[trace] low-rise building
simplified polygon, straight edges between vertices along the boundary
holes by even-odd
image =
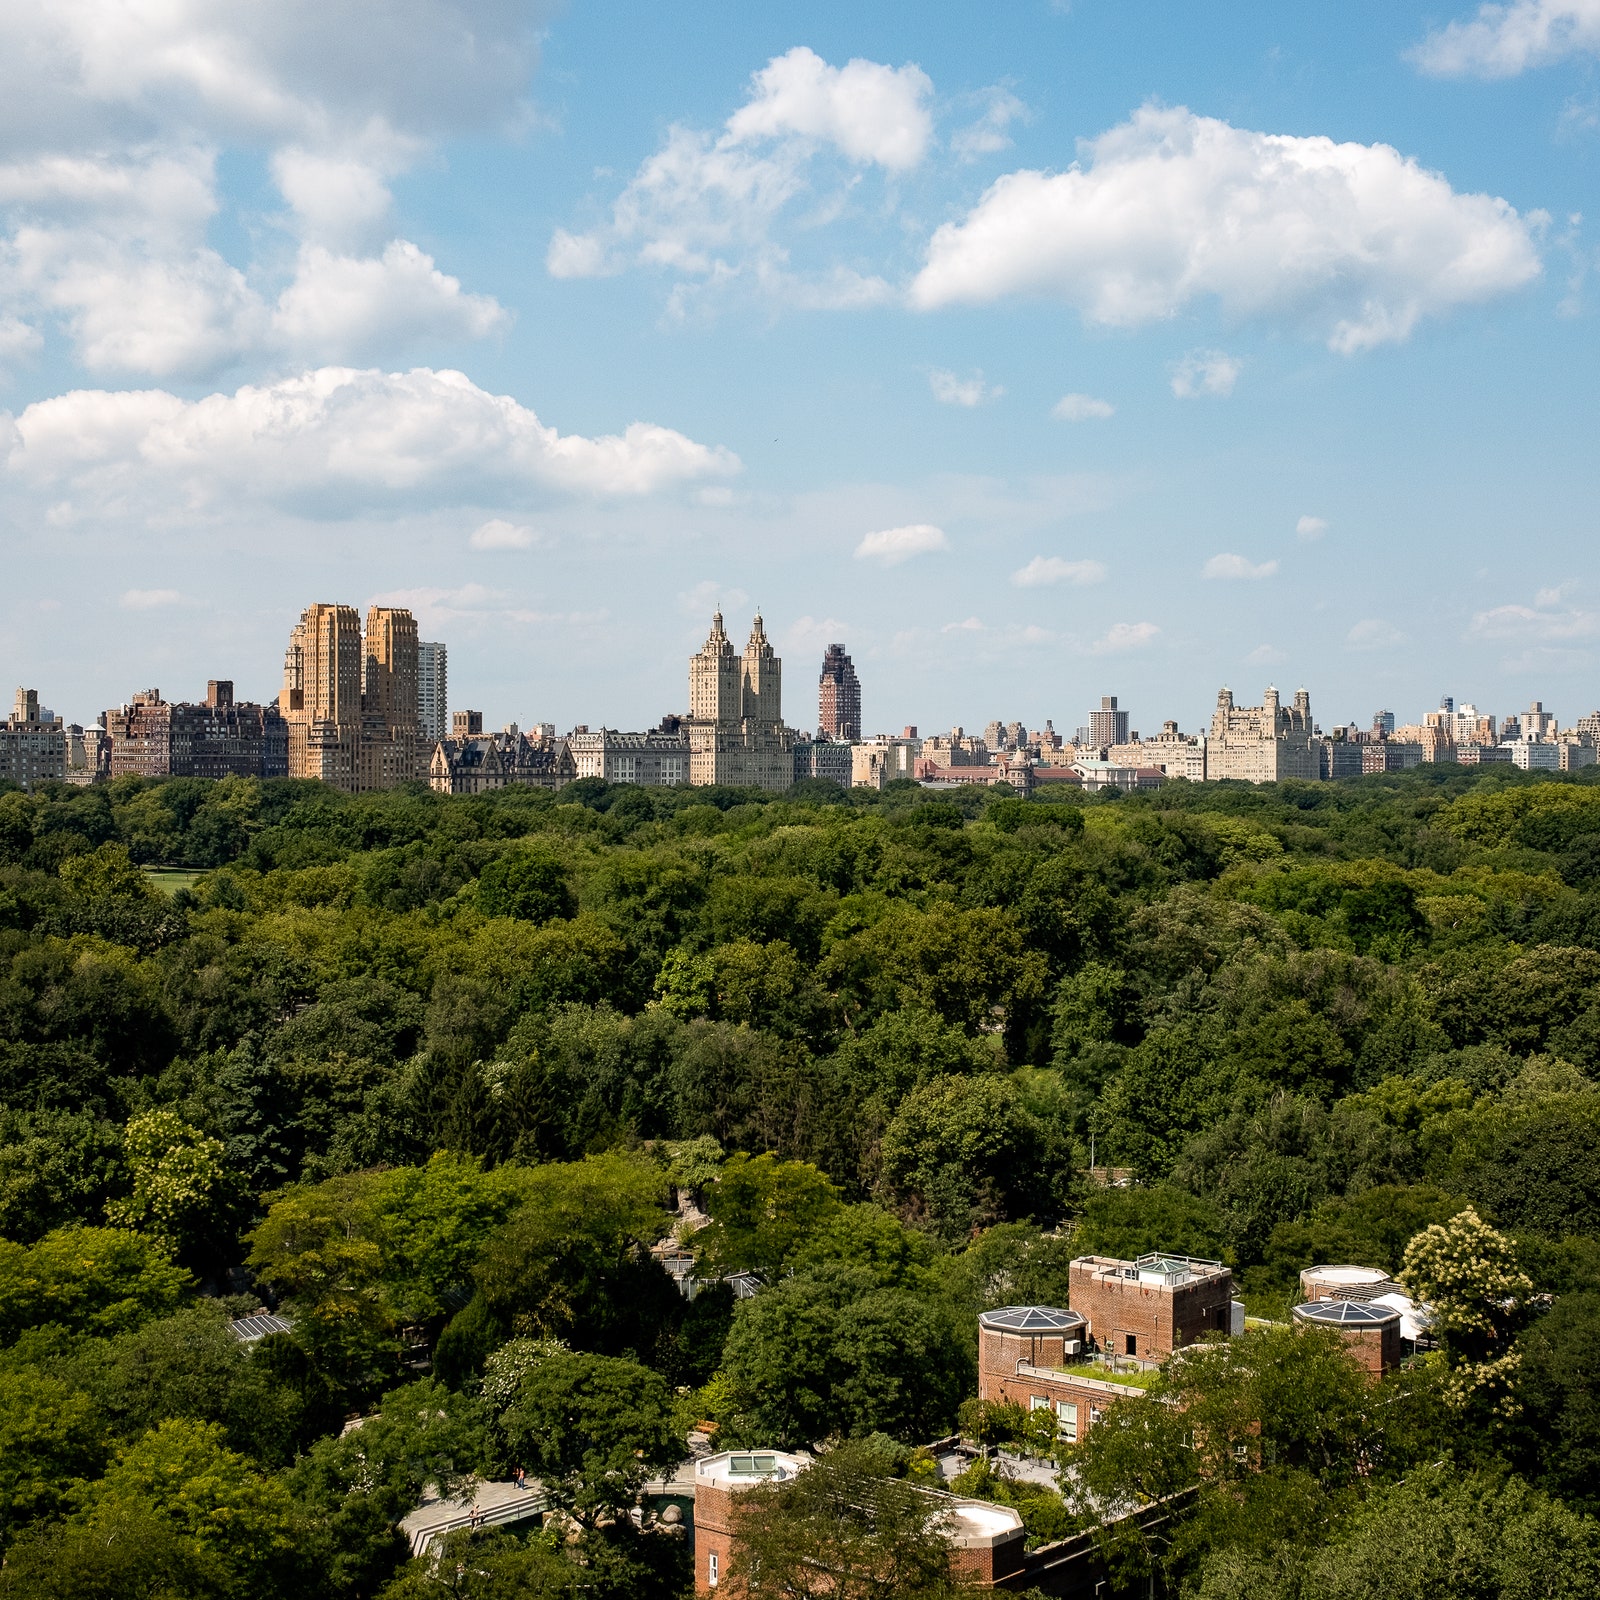
[[[757,1484],[788,1481],[811,1466],[809,1456],[775,1450],[725,1451],[694,1463],[694,1557],[696,1594],[708,1594],[726,1582],[738,1551],[737,1506],[740,1494]],[[1020,1516],[1013,1508],[928,1490],[922,1490],[940,1509],[942,1532],[949,1547],[951,1571],[975,1587],[990,1588],[1023,1572],[1026,1533]]]
[[[1091,1255],[1073,1260],[1068,1271],[1070,1307],[1084,1317],[1089,1339],[1103,1353],[1159,1360],[1211,1333],[1230,1334],[1236,1330],[1231,1270],[1220,1262],[1171,1254],[1150,1254],[1132,1261]]]
[[[917,737],[914,729],[908,729],[900,736],[878,734],[863,740],[851,747],[851,786],[882,789],[890,782],[902,779],[914,780],[917,775],[917,767],[924,754],[924,741]]]
[[[813,738],[798,738],[794,747],[794,778],[796,782],[816,778],[831,781],[846,789],[852,786],[853,772],[853,747],[850,743],[829,737],[823,729]]]
[[[1534,771],[1556,771],[1562,768],[1561,747],[1554,743],[1545,742],[1542,738],[1525,736],[1510,743],[1509,747],[1512,764],[1520,769]]]
[[[1081,757],[1073,763],[1073,771],[1078,774],[1084,790],[1091,793],[1114,787],[1124,792],[1160,789],[1167,780],[1167,775],[1160,767],[1149,765],[1131,766],[1112,760],[1099,760]]]
[[[1371,1302],[1342,1299],[1324,1299],[1296,1305],[1291,1315],[1296,1326],[1328,1329],[1335,1332],[1358,1364],[1375,1380],[1399,1365],[1402,1357],[1400,1310]]]

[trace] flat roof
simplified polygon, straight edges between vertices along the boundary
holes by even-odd
[[[696,1461],[694,1475],[696,1481],[729,1488],[737,1488],[765,1481],[784,1481],[795,1476],[810,1464],[810,1457],[776,1450],[725,1451]]]

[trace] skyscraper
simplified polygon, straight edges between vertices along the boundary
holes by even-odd
[[[1119,710],[1117,696],[1102,696],[1099,710],[1091,711],[1089,721],[1090,743],[1100,748],[1129,742],[1129,713]]]
[[[368,613],[365,641],[353,607],[318,603],[307,608],[290,636],[279,708],[289,728],[289,776],[316,778],[347,791],[383,788],[426,775],[426,765],[419,735],[416,622],[408,610],[373,606]]]
[[[819,685],[819,729],[834,739],[853,743],[861,738],[860,686],[851,658],[840,644],[829,644],[825,654]]]
[[[718,611],[705,645],[690,659],[689,781],[694,784],[731,784],[784,790],[793,780],[793,733],[783,725],[781,711],[781,664],[765,634],[762,618],[756,615],[743,657],[736,656]]]
[[[425,743],[435,743],[449,733],[447,657],[447,648],[443,642],[418,641],[417,685],[420,731]]]

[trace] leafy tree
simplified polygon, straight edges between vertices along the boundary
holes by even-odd
[[[1458,1406],[1485,1405],[1500,1419],[1514,1415],[1517,1405],[1511,1392],[1520,1358],[1510,1345],[1533,1285],[1520,1266],[1511,1242],[1484,1223],[1470,1207],[1444,1224],[1433,1224],[1418,1234],[1406,1248],[1400,1279],[1430,1309],[1433,1330],[1442,1342],[1453,1373],[1451,1396]]]
[[[1523,1413],[1516,1441],[1517,1454],[1528,1476],[1568,1503],[1593,1515],[1600,1507],[1600,1384],[1593,1361],[1600,1335],[1600,1294],[1590,1291],[1559,1296],[1552,1309],[1523,1334],[1519,1347],[1521,1359],[1516,1391]]]
[[[712,1223],[695,1237],[696,1256],[712,1272],[756,1270],[776,1279],[817,1229],[831,1220],[839,1210],[837,1190],[812,1164],[779,1160],[769,1154],[752,1157],[739,1153],[727,1159],[705,1197]]]
[[[755,1484],[738,1495],[734,1512],[737,1548],[727,1579],[733,1588],[752,1597],[783,1597],[788,1600],[945,1600],[963,1590],[951,1571],[949,1542],[942,1527],[943,1504],[885,1469],[881,1453],[864,1440],[832,1449],[790,1480]]]
[[[223,1446],[220,1427],[171,1418],[123,1451],[104,1476],[88,1487],[75,1521],[104,1536],[142,1508],[153,1508],[194,1551],[195,1566],[220,1568],[234,1587],[252,1586],[287,1595],[303,1584],[303,1513],[284,1484],[255,1470],[245,1458]]]
[[[121,1139],[114,1125],[82,1112],[45,1110],[32,1112],[0,1112],[0,1236],[29,1243],[55,1227],[85,1223],[103,1216],[106,1203],[123,1182]]]
[[[1014,1086],[999,1076],[937,1078],[906,1097],[884,1135],[882,1155],[885,1184],[912,1217],[924,1220],[946,1238],[959,1238],[989,1223],[1053,1210],[1054,1164],[1043,1128],[1023,1107]]]
[[[1164,1184],[1146,1188],[1105,1188],[1093,1191],[1084,1198],[1072,1242],[1078,1254],[1096,1254],[1130,1260],[1154,1251],[1170,1251],[1206,1259],[1222,1259],[1227,1253],[1226,1226],[1215,1205],[1172,1185]]]
[[[672,1398],[662,1378],[633,1361],[559,1350],[532,1365],[523,1375],[514,1400],[500,1419],[512,1452],[525,1467],[535,1470],[552,1500],[586,1521],[620,1514],[632,1505],[643,1482],[654,1472],[676,1464],[683,1450],[672,1425]]]
[[[574,1600],[593,1589],[589,1573],[540,1540],[520,1538],[505,1529],[461,1530],[446,1537],[438,1550],[411,1562],[380,1592],[379,1600]]]
[[[146,1232],[180,1255],[213,1238],[236,1199],[233,1181],[223,1162],[224,1144],[187,1124],[171,1111],[159,1109],[131,1119],[124,1132],[125,1158],[134,1182],[130,1197],[109,1202],[106,1215],[113,1224]]]
[[[569,919],[576,913],[576,900],[561,862],[546,850],[530,847],[516,847],[487,864],[479,875],[476,892],[477,905],[487,917],[506,917],[538,923],[557,918]]]
[[[926,1440],[946,1431],[971,1377],[971,1359],[944,1304],[903,1289],[882,1287],[869,1268],[837,1266],[798,1274],[740,1304],[724,1352],[723,1374],[731,1394],[732,1431],[749,1442],[797,1446],[830,1436],[881,1432],[902,1440]]]
[[[0,1240],[0,1341],[10,1342],[27,1328],[53,1322],[75,1331],[109,1334],[132,1328],[176,1308],[192,1284],[188,1274],[173,1264],[157,1240],[121,1229],[75,1227],[54,1230],[31,1247]]]
[[[28,1368],[10,1371],[0,1385],[0,1548],[9,1542],[18,1528],[40,1517],[58,1513],[70,1504],[72,1480],[94,1476],[103,1461],[102,1439],[91,1398],[58,1379]]]

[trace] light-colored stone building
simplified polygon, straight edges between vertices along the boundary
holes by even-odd
[[[428,758],[419,718],[417,625],[409,610],[374,606],[368,611],[364,638],[356,611],[346,605],[316,604],[306,608],[291,635],[285,659],[284,686],[278,706],[288,726],[289,776],[318,779],[350,792],[385,788],[427,776]]]
[[[924,742],[913,734],[902,736],[877,734],[856,744],[851,749],[851,786],[882,790],[887,783],[900,779],[916,779],[917,764],[923,755]]]
[[[793,781],[793,751],[797,736],[783,724],[781,709],[781,664],[765,634],[762,618],[757,613],[742,657],[735,654],[719,612],[715,613],[708,640],[690,660],[690,714],[686,724],[689,749],[689,781],[697,786],[715,784],[785,790]]]
[[[1107,748],[1105,758],[1114,764],[1134,768],[1157,768],[1169,779],[1183,778],[1195,782],[1204,781],[1206,774],[1206,742],[1204,738],[1180,734],[1176,721],[1167,720],[1160,735],[1135,742],[1115,745]]]
[[[1206,745],[1205,776],[1210,781],[1233,779],[1261,783],[1290,779],[1317,780],[1321,775],[1321,759],[1307,691],[1297,690],[1290,708],[1281,705],[1277,689],[1269,686],[1259,707],[1237,707],[1230,689],[1221,689]]]
[[[630,783],[647,786],[671,786],[689,782],[690,750],[688,739],[682,732],[622,732],[602,727],[597,730],[574,730],[565,741],[571,751],[576,778],[599,778],[608,783]]]

